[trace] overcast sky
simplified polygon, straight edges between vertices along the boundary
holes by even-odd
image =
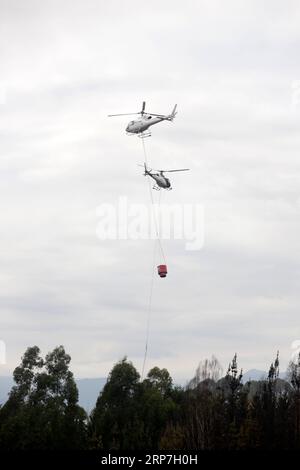
[[[152,168],[191,168],[190,172],[172,175],[173,191],[162,194],[164,203],[202,204],[205,211],[205,244],[201,251],[186,251],[184,240],[163,242],[170,274],[166,279],[155,278],[147,366],[166,367],[177,382],[190,379],[199,361],[215,353],[225,368],[236,351],[240,367],[267,369],[279,349],[283,371],[292,354],[292,342],[300,339],[299,303],[300,185],[299,129],[300,109],[300,6],[298,1],[219,1],[207,0],[166,1],[42,0],[0,0],[0,206],[1,213],[0,278],[1,338],[7,347],[7,364],[0,366],[0,375],[11,374],[27,347],[36,344],[46,353],[62,343],[72,358],[72,369],[77,377],[106,376],[114,363],[126,355],[140,371],[142,367],[152,264],[153,242],[149,240],[100,241],[97,236],[97,208],[104,203],[117,204],[120,197],[127,197],[130,203],[149,203],[147,182],[136,164],[144,162],[140,138],[126,136],[125,129],[130,117],[107,118],[107,114],[138,111],[144,99],[150,112],[167,114],[178,102],[178,114],[173,124],[165,122],[152,128],[152,137],[145,142]]]

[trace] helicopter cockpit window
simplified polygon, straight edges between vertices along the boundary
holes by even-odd
[[[152,116],[148,116],[148,120],[152,118]]]

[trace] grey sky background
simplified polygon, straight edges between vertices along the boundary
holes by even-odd
[[[7,345],[7,364],[0,366],[0,375],[10,375],[28,345],[39,344],[44,354],[61,343],[72,356],[72,369],[77,377],[106,376],[114,363],[126,354],[141,372],[143,358],[153,245],[152,241],[100,241],[97,237],[97,207],[102,203],[117,204],[119,196],[127,196],[131,203],[149,203],[147,183],[136,164],[143,162],[142,145],[138,138],[126,136],[125,129],[130,117],[107,118],[107,114],[138,111],[144,99],[150,112],[167,113],[178,103],[178,115],[173,124],[163,123],[153,127],[151,138],[147,140],[148,157],[153,168],[191,167],[190,173],[172,176],[174,190],[162,195],[165,203],[201,203],[205,209],[205,245],[201,251],[185,251],[185,241],[166,241],[164,245],[170,274],[165,280],[155,278],[147,370],[152,366],[167,367],[176,381],[190,379],[199,361],[215,353],[225,368],[236,351],[240,367],[267,369],[279,349],[283,371],[291,358],[291,343],[300,338],[299,305],[300,164],[299,159],[300,93],[297,88],[300,77],[300,6],[298,1],[175,1],[127,2],[112,0],[32,1],[0,0],[0,150],[0,210],[1,215],[0,276],[1,338]]]

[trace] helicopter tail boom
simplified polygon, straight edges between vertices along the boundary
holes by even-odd
[[[143,165],[139,164],[137,165],[143,167],[144,167],[144,176],[151,175],[151,170],[148,169],[146,164],[145,161]]]

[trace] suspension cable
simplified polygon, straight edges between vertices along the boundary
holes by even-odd
[[[145,349],[142,369],[141,380],[143,380],[148,350],[149,337],[150,329],[150,324],[152,309],[152,304],[154,284],[154,278],[156,267],[156,257],[157,247],[159,247],[162,256],[166,265],[166,260],[161,241],[161,224],[157,221],[155,212],[154,207],[154,200],[151,186],[151,182],[148,177],[148,185],[150,196],[152,210],[152,214],[155,228],[156,237],[154,241],[153,255],[152,268],[152,273],[151,277],[149,299],[148,303],[147,320],[146,328]],[[148,165],[147,153],[145,146],[144,140],[142,137],[142,141],[144,156],[144,160],[147,167]],[[160,219],[160,211],[161,193],[160,191],[158,202],[158,216]]]
[[[148,185],[150,196],[152,210],[152,214],[153,218],[157,242],[158,242],[162,258],[163,258],[165,265],[166,263],[166,259],[163,248],[160,235],[161,229],[160,231],[161,226],[160,221],[161,216],[160,215],[160,205],[161,193],[159,194],[158,213],[158,214],[155,213],[154,204],[154,199],[152,190],[151,186],[151,182],[149,178],[148,179]],[[143,149],[144,155],[144,160],[146,164],[147,167],[148,165],[147,154],[145,146],[144,139],[142,138]],[[158,215],[158,219],[157,221],[157,217]]]
[[[150,328],[150,322],[152,310],[152,301],[154,284],[155,266],[155,261],[157,248],[157,244],[155,240],[153,250],[153,252],[152,275],[151,276],[150,289],[148,305],[147,318],[146,331],[145,348],[143,364],[142,369],[141,380],[143,380],[146,361],[148,349],[149,336]]]

